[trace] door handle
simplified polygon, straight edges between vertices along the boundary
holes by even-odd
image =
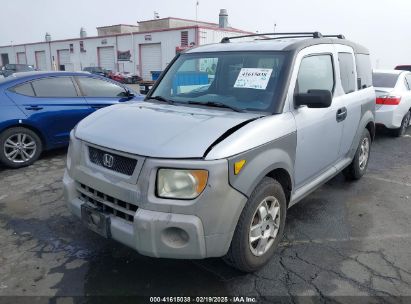
[[[27,107],[24,109],[34,111],[38,111],[43,109],[44,108],[36,105],[32,105]]]
[[[347,115],[347,111],[346,107],[341,107],[343,108],[338,109],[336,114],[336,118],[337,122],[340,122],[346,119]]]
[[[106,106],[100,105],[92,105],[91,108],[96,109],[100,109]]]

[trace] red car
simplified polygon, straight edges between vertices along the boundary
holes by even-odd
[[[138,75],[127,72],[112,72],[107,76],[110,78],[121,83],[133,84],[137,83],[143,79],[139,76]]]

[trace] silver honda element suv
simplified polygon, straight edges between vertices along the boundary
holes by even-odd
[[[325,35],[316,32],[263,34],[224,38],[221,43],[197,47],[177,55],[162,74],[143,102],[119,104],[98,111],[81,121],[72,132],[64,179],[65,197],[71,212],[81,219],[88,228],[107,238],[112,238],[148,256],[165,258],[196,259],[221,256],[231,265],[245,272],[255,271],[269,261],[281,239],[286,221],[287,209],[340,172],[350,179],[360,179],[367,169],[374,132],[375,97],[368,49],[337,35]]]

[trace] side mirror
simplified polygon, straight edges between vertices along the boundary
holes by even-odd
[[[295,94],[294,99],[295,107],[297,107],[305,105],[309,108],[326,108],[330,106],[332,102],[332,93],[328,90],[308,90],[308,92],[306,93],[301,93]]]

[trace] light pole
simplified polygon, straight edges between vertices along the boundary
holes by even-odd
[[[13,57],[12,58],[14,59],[14,63],[18,63],[16,61],[16,55],[14,51],[14,48],[13,41],[11,41],[11,45]]]
[[[198,22],[198,15],[199,1],[197,0],[196,3],[196,22]]]
[[[133,64],[133,73],[136,74],[136,68],[135,53],[134,36],[133,31],[129,29],[129,32],[131,36],[132,50],[131,49],[132,53],[132,60],[131,60]]]

